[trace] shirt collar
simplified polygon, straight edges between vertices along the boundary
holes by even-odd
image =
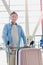
[[[13,24],[11,22],[11,25],[17,25],[17,23]]]

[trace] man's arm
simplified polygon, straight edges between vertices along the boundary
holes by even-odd
[[[21,35],[23,39],[24,43],[24,46],[27,46],[26,39],[25,35],[24,34],[22,27],[21,29]]]
[[[4,42],[4,45],[7,45],[8,42],[9,45],[8,38],[8,34],[7,25],[5,25],[3,31],[2,37]]]

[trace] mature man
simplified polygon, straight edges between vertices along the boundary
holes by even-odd
[[[10,50],[11,50],[15,48],[16,47],[20,48],[18,47],[20,47],[20,43],[21,39],[22,38],[24,42],[24,46],[28,45],[26,43],[26,38],[23,31],[21,26],[16,23],[16,22],[18,18],[18,14],[16,12],[12,12],[10,15],[11,21],[11,23],[9,23],[4,26],[3,33],[3,38],[6,48],[7,52],[9,47]],[[12,51],[13,56],[12,54],[11,56],[11,60],[10,65],[14,65],[14,56],[15,56]],[[10,52],[11,51],[9,51],[9,52]]]

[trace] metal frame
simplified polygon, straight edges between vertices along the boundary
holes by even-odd
[[[3,3],[9,15],[11,12],[11,11],[6,1],[4,0],[2,0]]]

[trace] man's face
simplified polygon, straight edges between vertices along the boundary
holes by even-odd
[[[18,19],[18,15],[16,14],[12,14],[10,17],[13,24],[15,24],[17,19]]]

